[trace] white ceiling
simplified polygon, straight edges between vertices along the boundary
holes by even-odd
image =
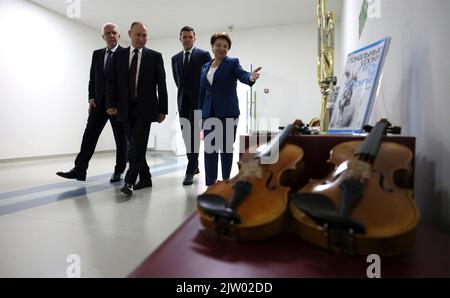
[[[149,26],[150,37],[165,37],[178,35],[180,28],[185,25],[193,26],[197,33],[209,33],[219,31],[230,31],[228,26],[233,26],[234,30],[238,30],[268,26],[287,25],[316,21],[316,12],[317,0],[189,0],[67,0],[28,0],[67,17],[67,10],[71,3],[80,3],[81,17],[73,20],[99,30],[105,22],[116,22],[123,32],[127,31],[131,23],[137,20],[142,21]],[[341,14],[342,0],[330,0],[328,4],[339,20]]]

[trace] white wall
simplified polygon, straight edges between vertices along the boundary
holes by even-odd
[[[98,29],[89,28],[34,4],[20,0],[1,0],[0,5],[0,35],[8,44],[0,48],[0,138],[2,142],[0,149],[0,160],[4,159],[72,153],[78,153],[87,117],[87,87],[92,50],[104,46]],[[320,96],[316,78],[316,23],[274,27],[231,32],[233,43],[230,56],[239,57],[242,65],[248,70],[251,64],[263,67],[261,78],[255,86],[258,99],[257,113],[259,117],[280,118],[280,124],[284,125],[300,118],[306,121],[319,116]],[[156,136],[156,149],[184,152],[176,114],[176,90],[171,73],[171,56],[181,50],[177,31],[169,38],[152,39],[150,30],[150,38],[147,46],[162,53],[165,63],[169,96],[169,114],[165,123],[152,125],[150,141]],[[106,125],[96,151],[115,149],[110,124]],[[198,36],[197,46],[210,51],[210,32]],[[250,89],[243,85],[238,88],[241,96],[241,107],[244,107],[245,93]],[[122,28],[121,45],[128,46],[127,28]],[[264,88],[271,90],[267,95],[262,92]],[[339,30],[336,37],[339,42]],[[337,51],[336,58],[341,54]]]
[[[0,159],[61,154],[78,152],[87,117],[87,90],[92,50],[103,46],[100,31],[85,27],[36,5],[22,0],[0,0],[0,35],[3,42],[0,51]],[[110,127],[108,123],[98,145],[98,150],[107,150],[115,148]]]
[[[261,76],[254,88],[257,94],[257,116],[267,118],[279,118],[280,125],[291,123],[296,119],[301,119],[305,122],[309,122],[312,118],[320,116],[320,105],[321,97],[316,77],[317,41],[317,26],[315,22],[295,25],[259,28],[231,32],[232,46],[228,56],[238,57],[244,69],[249,71],[251,63],[253,67],[262,66]],[[179,32],[174,32],[173,37],[152,40],[150,28],[150,40],[147,46],[163,53],[164,62],[167,74],[167,83],[169,95],[169,114],[167,122],[152,130],[158,135],[157,144],[165,147],[169,145],[172,134],[179,134],[177,118],[175,117],[176,107],[176,89],[173,81],[171,67],[171,57],[182,49],[178,37]],[[210,43],[212,32],[208,34],[197,34],[196,46],[209,51],[212,55]],[[237,90],[240,95],[241,116],[240,125],[245,126],[243,119],[245,112],[245,93],[251,89],[241,83]],[[336,36],[336,59],[340,58],[340,31],[338,22]],[[264,88],[270,89],[268,95],[263,92]],[[340,61],[337,61],[336,69],[340,70]],[[176,151],[175,142],[171,146],[172,150]],[[162,133],[162,129],[171,131],[166,133]]]
[[[415,195],[424,221],[430,223],[444,231],[449,232],[450,194],[449,178],[450,174],[450,116],[450,60],[447,55],[450,51],[450,42],[448,38],[450,23],[448,16],[450,9],[450,2],[446,0],[432,0],[428,1],[418,0],[379,0],[380,14],[381,18],[369,18],[360,41],[358,35],[358,19],[362,0],[346,0],[343,7],[342,32],[343,55],[355,49],[388,35],[392,36],[392,43],[386,60],[380,94],[375,105],[373,119],[387,116],[393,124],[402,126],[404,135],[416,136],[416,158]]]

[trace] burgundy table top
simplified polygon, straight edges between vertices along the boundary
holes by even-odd
[[[366,256],[353,256],[326,251],[303,241],[296,234],[284,232],[271,239],[257,242],[235,242],[224,239],[219,239],[212,233],[203,229],[196,212],[156,250],[137,267],[128,277],[136,277],[223,278],[254,278],[303,277],[366,277],[366,269],[372,264],[366,262]],[[419,225],[417,231],[417,237],[415,242],[406,254],[394,257],[381,257],[381,277],[450,277],[450,241],[447,236],[425,225]]]

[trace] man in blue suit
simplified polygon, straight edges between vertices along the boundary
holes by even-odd
[[[115,55],[108,79],[107,108],[107,113],[111,115],[117,115],[118,120],[125,123],[125,128],[130,144],[130,166],[125,177],[125,184],[120,190],[130,197],[135,190],[153,186],[150,170],[146,160],[146,155],[151,123],[164,121],[168,110],[167,92],[162,54],[145,47],[148,35],[147,26],[140,22],[134,22],[128,32],[131,40],[131,46],[119,52]],[[138,174],[140,181],[135,184]]]
[[[217,178],[218,160],[218,150],[220,152],[222,171],[222,179],[228,180],[230,176],[233,158],[233,144],[235,140],[238,118],[240,113],[237,92],[237,80],[247,85],[252,86],[259,77],[260,66],[251,73],[244,71],[237,58],[232,58],[227,56],[228,51],[231,47],[231,40],[226,32],[212,34],[211,43],[214,59],[202,67],[200,81],[200,92],[199,107],[202,111],[202,117],[204,121],[203,127],[205,138],[205,174],[207,186],[214,184]],[[208,134],[213,133],[211,138]]]
[[[198,121],[195,121],[194,112],[198,106],[200,79],[200,71],[202,66],[211,60],[210,53],[193,46],[196,40],[194,29],[188,26],[184,26],[180,31],[180,35],[179,39],[183,46],[183,50],[172,57],[172,70],[175,83],[178,89],[177,97],[178,109],[183,138],[187,154],[188,162],[183,185],[189,185],[193,184],[193,179],[194,175],[199,173],[198,164],[198,159],[200,143],[200,129]]]

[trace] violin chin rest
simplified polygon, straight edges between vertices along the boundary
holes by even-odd
[[[340,215],[336,209],[333,203],[328,197],[321,194],[313,193],[294,193],[290,195],[290,199],[293,204],[309,216],[320,226],[327,226],[328,229],[335,229],[352,230],[356,234],[364,234],[366,230],[364,225],[358,221],[346,216]]]
[[[232,209],[227,206],[226,200],[222,197],[218,195],[212,194],[204,194],[206,195],[201,195],[197,197],[198,206],[201,208],[209,215],[216,218],[222,218],[228,221],[236,223],[240,223],[240,219],[238,215]]]

